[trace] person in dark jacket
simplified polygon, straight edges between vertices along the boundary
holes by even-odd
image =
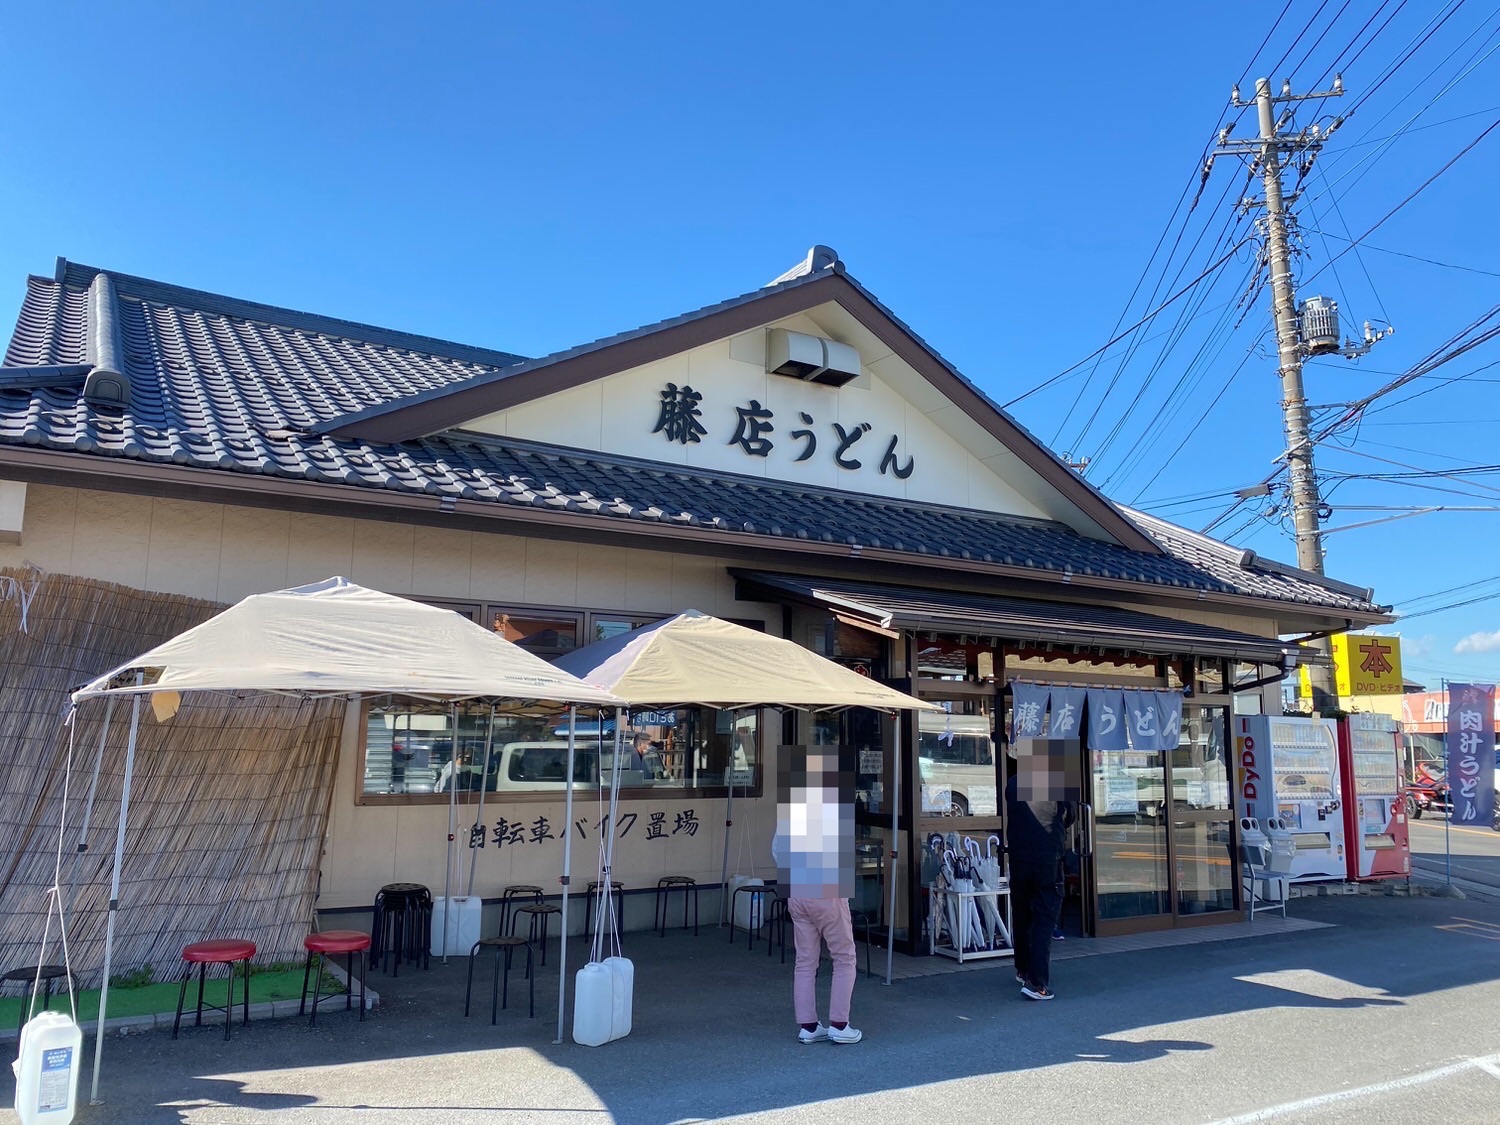
[[[1064,898],[1063,858],[1069,829],[1077,816],[1073,801],[1021,799],[1018,795],[1018,776],[1012,775],[1006,785],[1007,830],[1016,974],[1024,997],[1038,1002],[1054,998],[1050,986],[1050,948]]]

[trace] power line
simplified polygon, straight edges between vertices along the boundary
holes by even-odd
[[[1493,583],[1500,583],[1500,577],[1491,577],[1477,580],[1470,582],[1402,600],[1395,604],[1400,605],[1407,605],[1418,602],[1429,600],[1481,586]]]
[[[1468,606],[1482,603],[1500,598],[1500,592],[1497,592],[1429,609],[1421,610],[1415,613],[1399,615],[1399,621],[1409,620]]]
[[[1064,378],[1107,350],[1141,325],[1146,323],[1182,297],[1201,281],[1212,274],[1228,261],[1250,239],[1246,238],[1237,243],[1227,252],[1191,281],[1124,331],[1118,334],[1101,347],[1070,367],[1046,380],[1017,397],[1002,404],[1002,409],[1007,409]]]
[[[1302,282],[1306,284],[1361,242],[1391,218],[1446,172],[1464,156],[1488,136],[1500,123],[1498,118],[1442,167],[1356,239],[1351,240],[1351,244],[1334,256],[1326,263]]]
[[[1360,168],[1370,164],[1354,181],[1356,183],[1366,175],[1373,165],[1395,141],[1409,132],[1416,121],[1494,53],[1496,47],[1491,47],[1481,58],[1466,60],[1467,68],[1453,78],[1395,131],[1379,141],[1376,148],[1364,156],[1335,179],[1329,181],[1321,194],[1330,191]],[[1413,91],[1429,80],[1471,40],[1482,29],[1472,31],[1413,87]],[[1362,135],[1368,137],[1411,93],[1400,99]],[[1338,120],[1343,121],[1353,114],[1352,108]],[[1360,146],[1360,141],[1346,147],[1346,152]],[[1489,18],[1500,15],[1499,8]],[[1339,158],[1335,157],[1332,161],[1336,166]],[[1496,33],[1492,30],[1485,39]]]
[[[1163,261],[1159,278],[1148,300],[1154,300],[1167,273],[1167,269],[1176,256],[1178,249],[1187,230],[1188,218],[1196,208],[1207,180],[1212,161],[1205,162],[1212,140],[1204,148],[1198,159],[1198,165],[1202,169],[1199,175],[1198,189],[1191,202],[1179,228],[1171,249]],[[1147,263],[1143,268],[1132,289],[1131,293],[1114,326],[1111,331],[1119,334],[1119,328],[1156,261],[1161,248],[1173,226],[1188,189],[1192,187],[1191,179],[1176,204],[1152,251]],[[1052,437],[1052,444],[1056,445],[1073,414],[1082,402],[1092,384],[1101,362],[1104,349],[1094,355],[1101,357],[1095,362],[1072,404],[1064,414]],[[1293,0],[1287,0],[1271,27],[1249,60],[1241,80],[1247,75],[1257,59],[1270,41],[1293,6]],[[1134,353],[1134,344],[1127,351],[1109,385],[1099,400],[1100,407],[1117,384],[1119,375]],[[1277,68],[1316,20],[1317,12],[1304,28],[1292,45],[1277,63]],[[1098,407],[1079,433],[1079,443],[1083,441],[1098,412]],[[1189,251],[1189,259],[1198,245],[1195,241],[1193,249]],[[1232,108],[1232,103],[1226,103],[1225,109]],[[1243,109],[1236,116],[1236,120],[1243,115]],[[1390,0],[1382,0],[1381,8]],[[1223,110],[1219,118],[1223,121]],[[1218,206],[1223,204],[1222,196]],[[1225,196],[1229,192],[1226,186]],[[1203,238],[1200,232],[1199,241]],[[1181,275],[1180,267],[1177,276]]]
[[[1440,261],[1422,256],[1364,243],[1364,249],[1421,262],[1440,267],[1492,277],[1500,278],[1500,272],[1487,270]],[[1308,233],[1315,233],[1326,238],[1331,238],[1352,244],[1354,240],[1350,238],[1312,227]]]

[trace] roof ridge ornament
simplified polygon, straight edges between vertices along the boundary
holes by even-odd
[[[124,353],[120,331],[118,301],[113,282],[107,274],[100,272],[94,276],[89,289],[87,325],[87,361],[93,366],[84,383],[83,398],[92,406],[128,407],[130,401],[130,384],[124,369]]]
[[[763,288],[770,288],[825,269],[836,269],[843,266],[836,251],[826,245],[818,244],[810,248],[805,258],[796,265],[771,281]]]

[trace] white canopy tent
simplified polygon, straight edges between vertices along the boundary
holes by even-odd
[[[790,707],[814,711],[864,707],[879,710],[942,710],[937,706],[896,690],[789,641],[692,610],[559,657],[555,666],[609,690],[636,708],[694,704],[729,710],[765,706]],[[898,817],[900,802],[900,723],[895,726],[893,784],[891,811],[891,871],[886,984],[891,982],[893,959]],[[728,836],[726,832],[722,879],[727,878]]]
[[[148,695],[160,720],[176,713],[181,692],[273,693],[302,697],[397,695],[448,703],[483,701],[510,709],[550,708],[575,712],[578,705],[618,707],[622,698],[590,685],[453,612],[368,589],[336,577],[315,584],[255,595],[103,675],[72,694],[74,707],[94,698],[133,697],[113,868],[96,1048],[92,1097],[97,1098],[113,939],[141,703]],[[565,979],[568,888],[571,864],[571,834],[564,843],[562,932],[559,943]],[[568,776],[572,776],[573,741],[570,735]],[[567,822],[571,822],[572,790],[569,786]],[[559,994],[559,1039],[563,997]]]

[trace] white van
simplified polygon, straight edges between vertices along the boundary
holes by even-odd
[[[989,718],[982,716],[961,716],[924,712],[919,715],[919,763],[922,788],[922,813],[928,816],[993,816],[999,814],[999,795],[995,753]]]

